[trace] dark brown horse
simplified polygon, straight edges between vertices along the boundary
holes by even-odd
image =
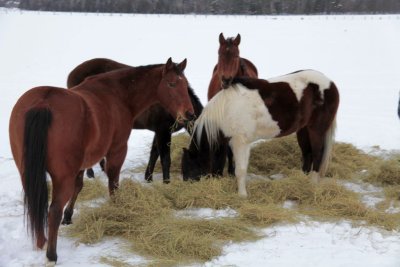
[[[133,129],[147,129],[155,132],[149,159],[145,174],[145,179],[148,181],[152,181],[154,168],[158,157],[160,157],[163,175],[164,184],[170,182],[170,167],[171,163],[170,152],[171,135],[182,128],[182,124],[175,124],[175,118],[168,113],[160,104],[156,104],[136,117],[133,125]],[[130,66],[105,58],[95,58],[82,63],[72,70],[68,76],[67,83],[68,89],[79,84],[86,78],[90,76],[118,69],[129,67]],[[199,116],[203,108],[203,107],[199,99],[195,94],[189,84],[188,89],[188,93],[194,109],[195,116]],[[88,177],[94,177],[93,171],[91,168],[87,170]],[[71,216],[64,216],[64,220],[63,223],[69,223]],[[188,124],[185,123],[185,127],[188,131]],[[102,160],[101,165],[103,166],[104,162]]]
[[[133,68],[126,68],[91,77],[79,85],[69,90],[46,86],[33,88],[20,97],[12,111],[9,128],[11,147],[14,159],[20,174],[25,194],[24,198],[27,217],[33,237],[38,248],[43,248],[46,242],[45,231],[48,224],[48,244],[46,256],[50,262],[55,263],[57,259],[56,247],[58,230],[62,217],[63,208],[68,201],[77,196],[82,186],[83,170],[106,156],[106,171],[109,181],[109,191],[111,195],[119,185],[119,173],[127,152],[127,143],[135,117],[155,103],[159,103],[175,117],[180,120],[193,116],[193,109],[188,95],[186,78],[183,73],[186,64],[186,60],[177,65],[169,59],[165,65],[152,65]],[[48,210],[48,190],[46,180],[46,172],[50,175],[52,182],[52,202]]]
[[[238,180],[238,191],[241,196],[246,196],[246,177],[251,145],[255,141],[261,139],[270,139],[296,133],[303,157],[303,171],[307,173],[311,172],[312,181],[318,181],[324,174],[328,164],[336,125],[336,115],[339,103],[339,95],[336,84],[324,75],[316,71],[306,70],[267,80],[251,78],[238,78],[234,79],[231,86],[215,95],[209,102],[196,122],[193,138],[198,146],[191,146],[182,159],[182,169],[184,179],[196,179],[210,167],[207,163],[210,149],[214,149],[222,141],[229,137],[229,144],[232,148],[236,165],[235,174]],[[206,144],[209,148],[203,148]]]
[[[223,33],[220,33],[219,38],[218,61],[213,71],[211,80],[208,89],[208,100],[209,100],[222,89],[228,87],[233,79],[237,77],[249,77],[256,78],[258,77],[258,73],[257,69],[253,63],[247,59],[240,57],[239,45],[241,40],[241,37],[239,33],[235,38],[232,37],[225,39]],[[227,149],[228,163],[228,173],[234,176],[234,171],[233,156],[230,147],[221,143],[225,148],[220,149]],[[218,175],[223,172],[224,165],[217,164],[222,166],[222,170],[218,170],[213,167],[215,171],[212,175]],[[221,163],[223,160],[217,160]]]

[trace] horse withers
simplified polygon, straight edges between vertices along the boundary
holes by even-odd
[[[186,66],[186,59],[177,65],[170,58],[166,64],[126,68],[109,72],[88,78],[81,84],[69,90],[47,86],[37,87],[29,90],[19,98],[12,111],[9,126],[10,143],[14,159],[20,175],[24,191],[24,201],[27,217],[28,225],[38,248],[43,248],[46,242],[45,231],[48,225],[48,243],[46,255],[49,262],[54,264],[57,260],[56,250],[58,229],[62,218],[63,209],[66,203],[77,196],[82,187],[83,170],[91,166],[104,157],[107,159],[106,170],[110,195],[118,187],[120,170],[127,152],[127,143],[135,117],[155,103],[159,103],[173,116],[180,120],[193,116],[193,109],[187,91],[188,84],[183,72]],[[52,183],[52,200],[48,209],[48,190],[46,180],[46,172],[50,176]]]
[[[207,166],[199,164],[197,160],[205,155],[222,140],[228,138],[232,149],[236,165],[235,174],[238,180],[238,191],[240,196],[247,196],[246,185],[246,179],[251,143],[260,139],[268,139],[280,137],[295,133],[302,152],[303,171],[310,174],[313,181],[318,181],[320,177],[324,176],[329,160],[336,124],[336,115],[339,103],[339,94],[335,83],[319,72],[311,70],[306,70],[266,80],[251,78],[237,78],[233,80],[231,86],[215,95],[206,106],[196,123],[193,138],[199,144],[205,139],[210,148],[204,150],[204,145],[190,147],[186,157],[182,162],[182,170],[191,170],[186,175],[186,179],[197,179],[189,176],[201,174]]]
[[[149,182],[153,180],[153,173],[158,157],[160,157],[164,183],[169,183],[170,179],[170,164],[171,166],[170,149],[171,137],[172,133],[178,131],[184,127],[190,132],[191,128],[191,123],[177,124],[175,118],[168,113],[160,104],[155,104],[145,111],[136,117],[133,125],[133,129],[146,129],[155,132],[148,162],[145,173],[145,180]],[[68,76],[67,83],[68,88],[74,87],[82,82],[88,77],[98,74],[110,71],[129,67],[128,65],[112,60],[104,58],[95,58],[82,63],[73,69]],[[188,93],[194,109],[194,114],[197,118],[202,111],[203,107],[199,99],[194,92],[194,90],[188,85]],[[94,173],[91,167],[87,171],[88,177],[94,177]],[[102,167],[103,169],[104,161],[100,161]]]

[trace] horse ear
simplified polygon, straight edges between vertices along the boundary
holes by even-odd
[[[220,45],[221,45],[225,44],[226,40],[222,32],[221,32],[219,36],[219,41]]]
[[[187,59],[186,58],[180,63],[179,63],[178,67],[181,72],[183,72],[186,67],[187,63]]]
[[[173,63],[171,57],[169,58],[168,59],[165,65],[165,69],[168,70],[172,68],[173,67]]]
[[[238,34],[234,40],[233,43],[236,47],[237,46],[240,44],[241,38],[240,34]]]

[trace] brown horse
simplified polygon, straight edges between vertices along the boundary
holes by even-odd
[[[241,40],[241,37],[239,33],[235,38],[232,37],[225,39],[224,34],[220,32],[219,39],[220,46],[218,50],[218,61],[216,65],[213,70],[212,77],[208,89],[208,101],[216,94],[221,90],[228,87],[234,78],[243,76],[247,77],[258,78],[258,73],[257,69],[253,63],[247,59],[240,57],[239,45]]]
[[[209,101],[195,125],[194,139],[198,146],[190,146],[182,159],[182,169],[184,179],[198,179],[209,167],[209,150],[228,138],[229,144],[232,148],[236,165],[235,174],[238,180],[238,191],[241,196],[247,196],[246,185],[246,178],[251,146],[254,141],[285,136],[296,132],[303,159],[303,171],[307,173],[311,172],[312,181],[317,181],[326,171],[332,146],[336,123],[336,115],[339,103],[339,94],[335,83],[321,73],[313,70],[305,70],[267,80],[251,78],[238,78],[234,79],[231,86],[215,95],[213,99]],[[204,148],[206,144],[210,148]],[[201,144],[206,141],[205,145]]]
[[[214,68],[211,80],[208,89],[208,101],[221,90],[228,87],[233,79],[237,77],[249,77],[256,78],[258,77],[258,73],[257,69],[253,63],[247,59],[240,57],[239,45],[241,40],[241,37],[239,33],[235,38],[232,37],[225,39],[223,33],[220,33],[219,38],[218,61]],[[233,156],[230,147],[221,143],[221,145],[226,147],[221,149],[227,149],[228,163],[228,173],[234,176],[234,171]],[[222,169],[213,167],[214,170],[213,175],[221,175],[224,167],[224,163],[219,164]],[[219,162],[224,162],[221,158]]]
[[[155,103],[159,103],[175,117],[181,120],[193,114],[193,109],[188,95],[186,78],[183,73],[186,66],[186,59],[179,64],[173,63],[169,58],[166,64],[126,68],[101,74],[87,79],[79,85],[69,90],[46,86],[33,88],[20,97],[12,111],[9,128],[11,147],[14,159],[20,174],[25,194],[24,198],[27,217],[31,232],[38,248],[43,248],[46,242],[45,229],[48,224],[48,244],[46,256],[51,263],[55,263],[57,259],[56,245],[58,229],[61,221],[63,209],[66,203],[78,194],[82,186],[83,170],[106,157],[106,171],[109,181],[109,191],[111,195],[119,185],[119,173],[127,152],[127,143],[135,117]],[[50,175],[52,182],[52,202],[48,210],[48,190],[46,180],[46,172]]]
[[[170,163],[171,165],[170,150],[171,136],[173,132],[180,130],[183,126],[175,123],[175,118],[168,113],[160,104],[156,104],[136,117],[134,122],[133,129],[147,129],[155,132],[149,159],[145,174],[145,179],[149,182],[153,180],[153,173],[157,159],[160,157],[163,175],[163,179],[164,183],[169,183],[170,179]],[[90,76],[118,69],[129,67],[130,66],[105,58],[95,58],[82,63],[72,70],[68,76],[67,83],[68,89],[79,84],[86,78]],[[199,116],[203,108],[203,107],[199,99],[195,94],[189,84],[188,89],[188,93],[193,106],[195,115]],[[70,213],[65,213],[64,216],[63,223],[68,224],[70,223],[72,214]],[[88,177],[94,177],[93,171],[90,167],[87,171]],[[189,132],[188,124],[183,125]],[[103,168],[104,161],[101,161],[100,164]]]

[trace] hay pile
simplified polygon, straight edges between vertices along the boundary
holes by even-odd
[[[222,246],[230,241],[238,242],[259,239],[254,227],[265,227],[275,223],[294,223],[305,215],[318,220],[351,220],[357,224],[378,226],[390,230],[400,230],[400,213],[390,214],[367,207],[361,202],[357,194],[346,189],[334,180],[329,179],[317,185],[311,183],[307,176],[298,171],[291,171],[287,178],[279,180],[255,179],[248,183],[249,199],[238,198],[235,182],[233,178],[205,179],[196,183],[189,183],[176,180],[167,186],[160,183],[150,185],[124,180],[113,198],[98,207],[89,207],[83,208],[68,232],[83,243],[95,243],[106,237],[120,237],[130,242],[133,251],[157,260],[162,265],[202,262],[209,260],[221,254]],[[227,207],[234,208],[239,214],[233,218],[222,218],[210,220],[175,216],[176,211],[188,208],[206,208],[221,209]],[[295,207],[288,209],[282,206],[288,200],[297,203]]]
[[[268,176],[280,173],[288,174],[293,169],[301,170],[301,152],[295,134],[290,136],[274,139],[264,142],[259,142],[252,148],[251,153],[248,172],[260,175]],[[329,177],[334,177],[342,179],[349,179],[355,175],[361,176],[361,171],[370,170],[372,166],[378,164],[382,160],[378,157],[369,155],[350,144],[338,142],[334,144],[332,158],[326,175]],[[182,148],[188,147],[190,137],[186,132],[173,136],[171,143],[171,173],[179,174],[181,170],[181,166]],[[161,168],[158,161],[155,171],[161,173]],[[137,170],[143,170],[145,167],[141,167]]]
[[[70,234],[85,243],[96,243],[106,236],[121,237],[131,242],[134,251],[157,259],[165,263],[190,262],[196,260],[206,261],[221,254],[221,245],[231,240],[235,241],[254,240],[259,236],[245,224],[233,219],[204,220],[179,218],[174,215],[171,203],[157,190],[149,186],[144,186],[130,180],[124,180],[114,197],[99,207],[92,208],[88,207],[82,209],[81,214],[69,230]]]
[[[100,206],[83,208],[68,232],[82,242],[95,243],[107,237],[121,237],[128,241],[132,250],[153,259],[155,265],[173,265],[207,261],[220,254],[222,246],[230,241],[238,242],[258,239],[256,228],[278,223],[293,223],[306,217],[321,221],[349,220],[358,225],[373,225],[389,230],[400,230],[400,212],[390,213],[386,211],[389,207],[400,207],[400,165],[397,158],[384,159],[366,154],[349,144],[334,144],[333,157],[328,174],[335,179],[327,178],[317,185],[312,183],[309,178],[300,171],[301,155],[294,135],[258,144],[253,148],[248,171],[266,176],[282,172],[285,178],[274,180],[263,178],[251,178],[247,185],[249,195],[247,199],[240,198],[237,193],[236,178],[224,177],[216,179],[204,178],[199,182],[183,182],[178,175],[172,175],[172,182],[167,185],[156,182],[150,185],[124,180],[113,198],[109,200],[107,191],[102,182],[85,182],[85,186],[78,201],[93,199],[103,195],[108,200]],[[367,207],[361,200],[360,195],[345,188],[337,179],[349,179],[354,177],[383,187],[387,198],[375,208]],[[207,219],[181,217],[176,215],[177,211],[191,208],[232,209],[237,210],[237,216],[232,218]],[[186,133],[174,136],[172,144],[172,171],[180,173],[180,160],[182,148],[188,144],[189,137]],[[290,208],[285,207],[288,202],[292,204]]]

